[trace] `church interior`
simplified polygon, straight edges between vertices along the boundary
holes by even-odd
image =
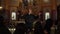
[[[6,29],[7,29],[12,33],[7,32],[9,33],[6,32],[2,29],[0,29],[1,30],[0,33],[3,34],[60,34],[60,0],[0,0],[0,22],[1,20],[0,25],[1,26],[0,28],[2,28],[6,27],[7,28],[4,30],[8,31]],[[1,25],[2,23],[4,26]],[[20,23],[21,23],[21,24],[20,25]],[[22,24],[23,23],[25,24]],[[37,25],[36,26],[36,24],[37,24]],[[24,25],[25,25],[25,26],[24,27]],[[3,31],[4,31],[4,32],[3,33]]]

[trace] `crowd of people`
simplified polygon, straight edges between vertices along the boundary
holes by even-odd
[[[15,27],[16,29],[14,33],[12,34],[31,34],[29,33],[38,34],[50,34],[52,25],[53,25],[53,20],[50,18],[45,21],[45,23],[46,23],[44,27],[42,26],[42,22],[44,22],[40,20],[39,16],[36,16],[30,13],[27,14],[22,16],[19,16],[24,19],[25,19],[25,24],[23,23],[16,24],[18,25]],[[3,15],[2,17],[0,14],[0,34],[11,34],[11,33],[6,26],[5,26],[3,21],[4,21]],[[33,27],[33,24],[35,20],[36,22]],[[18,17],[18,19],[19,19],[19,18]]]

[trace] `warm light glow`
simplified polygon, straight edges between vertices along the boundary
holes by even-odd
[[[30,2],[30,0],[27,1]]]
[[[42,0],[45,2],[49,2],[49,0]]]
[[[11,14],[12,18],[12,20],[16,20],[16,13],[14,12],[12,12],[12,16]]]
[[[28,3],[33,2],[33,0],[28,0]]]
[[[50,18],[50,14],[51,13],[47,12],[45,14],[45,20],[49,19]]]
[[[0,9],[4,8],[0,6]]]

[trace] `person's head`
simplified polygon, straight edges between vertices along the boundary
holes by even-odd
[[[28,14],[32,14],[32,10],[30,8]]]

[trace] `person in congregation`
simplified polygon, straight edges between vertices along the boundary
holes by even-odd
[[[17,18],[19,22],[19,19],[23,18],[21,16],[21,11],[18,10],[17,13]]]
[[[34,21],[36,21],[34,20],[38,18],[38,17],[34,15],[33,15],[31,11],[28,11],[30,12],[23,16],[24,17],[26,24],[25,22],[26,28],[26,33],[33,31],[32,30],[33,25],[32,27]]]
[[[47,32],[49,34],[50,34],[52,25],[53,25],[53,23],[52,18],[51,20],[50,18],[46,20],[45,28],[44,26],[45,32]]]
[[[1,14],[0,16],[0,34],[11,34],[7,27],[5,26],[4,19],[4,18]]]
[[[36,24],[35,22],[34,30],[34,34],[44,34],[44,31],[40,20],[37,20]]]

